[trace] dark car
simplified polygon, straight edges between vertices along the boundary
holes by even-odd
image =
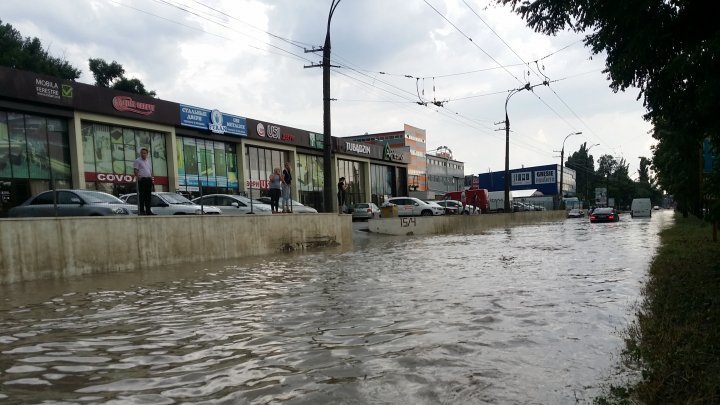
[[[590,216],[590,223],[607,222],[619,222],[619,215],[618,211],[613,208],[601,207],[603,208],[596,208]]]
[[[73,189],[60,189],[47,191],[37,194],[18,206],[10,209],[8,213],[8,217],[33,217],[74,216],[102,216],[125,215],[137,215],[137,206],[129,205],[113,195],[95,190]]]

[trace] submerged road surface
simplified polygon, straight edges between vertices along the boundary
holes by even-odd
[[[158,269],[151,272],[87,277],[81,280],[36,282],[2,287],[0,298],[0,404],[97,404],[101,403],[156,404],[311,404],[328,403],[389,404],[552,404],[589,403],[612,371],[623,341],[618,332],[629,324],[659,238],[657,233],[672,222],[672,212],[655,212],[651,219],[632,219],[625,215],[620,223],[590,224],[586,218],[489,231],[485,234],[414,237],[393,237],[357,232],[353,251],[327,251],[304,254],[282,254],[233,262]]]

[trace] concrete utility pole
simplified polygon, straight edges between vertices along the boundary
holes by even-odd
[[[561,150],[560,168],[561,168],[560,176],[560,180],[558,192],[559,197],[560,201],[559,202],[559,206],[562,207],[562,198],[564,197],[562,188],[563,188],[564,161],[564,146],[565,142],[570,136],[582,134],[579,130],[578,132],[571,133],[566,136],[563,142]]]
[[[323,58],[322,65],[314,65],[304,66],[305,68],[322,66],[323,70],[323,137],[324,141],[323,150],[323,172],[324,185],[323,189],[324,211],[329,213],[335,211],[333,207],[334,201],[333,195],[332,162],[331,112],[330,107],[330,68],[340,66],[334,66],[330,64],[331,56],[330,25],[332,17],[337,6],[341,0],[332,0],[327,22],[327,28],[324,46],[318,49],[305,50],[305,52],[314,52],[323,51]]]

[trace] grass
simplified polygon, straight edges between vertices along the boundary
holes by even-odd
[[[637,311],[637,318],[625,331],[624,363],[632,370],[639,371],[637,380],[625,386],[611,386],[594,402],[600,405],[619,404],[720,404],[720,242],[712,242],[712,225],[695,218],[683,218],[677,214],[675,224],[661,233],[661,245],[651,266],[647,284],[643,289],[643,299]]]

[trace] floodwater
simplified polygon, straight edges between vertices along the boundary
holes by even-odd
[[[658,245],[658,231],[672,223],[672,212],[656,212],[651,219],[631,219],[627,214],[619,223],[590,224],[586,218],[493,230],[482,234],[402,237],[374,235],[357,231],[353,250],[278,255],[231,262],[164,268],[142,273],[88,277],[82,280],[28,283],[0,288],[0,403],[17,404],[192,404],[483,404],[561,404],[590,403],[611,374],[622,344],[621,332],[631,320],[650,261]]]

